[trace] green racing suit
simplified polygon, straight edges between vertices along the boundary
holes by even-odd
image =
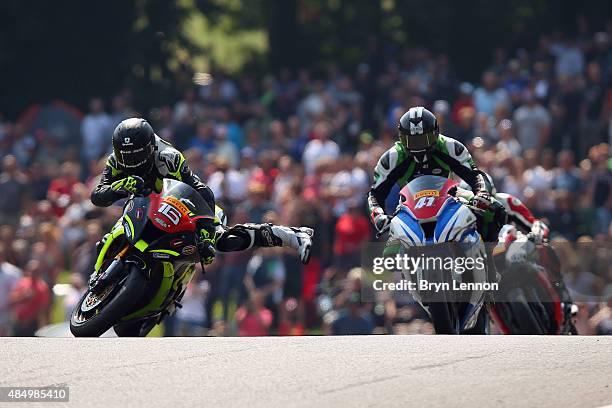
[[[435,145],[425,153],[417,155],[410,153],[401,142],[397,142],[381,156],[375,168],[373,185],[368,195],[368,205],[372,219],[383,210],[384,203],[395,182],[402,188],[412,180],[423,175],[434,175],[443,177],[452,178],[456,175],[467,183],[475,194],[486,192],[486,185],[483,177],[477,168],[467,148],[458,141],[440,134]]]

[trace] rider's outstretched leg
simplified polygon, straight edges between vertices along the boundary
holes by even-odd
[[[313,230],[307,227],[293,227],[279,226],[271,224],[260,224],[248,223],[246,224],[238,224],[225,230],[218,239],[216,246],[219,251],[225,252],[240,251],[254,247],[274,247],[279,246],[292,248],[298,251],[301,260],[305,265],[308,261],[311,253]]]

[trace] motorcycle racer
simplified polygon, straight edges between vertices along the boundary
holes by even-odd
[[[535,217],[526,205],[518,198],[508,193],[498,192],[490,175],[483,172],[487,189],[495,199],[503,205],[508,217],[508,223],[499,232],[498,242],[505,248],[509,248],[512,244],[516,243],[512,258],[513,262],[523,262],[529,259],[538,259],[549,272],[552,279],[552,284],[559,296],[563,304],[565,313],[569,316],[575,316],[578,311],[578,306],[574,304],[562,276],[560,261],[553,248],[547,245],[550,229],[543,221]]]
[[[91,200],[94,205],[102,207],[109,206],[115,202],[132,194],[147,195],[153,191],[160,192],[164,178],[169,178],[184,182],[195,189],[216,213],[215,222],[205,219],[198,222],[198,235],[200,240],[198,248],[202,261],[206,264],[212,263],[217,249],[223,252],[244,250],[256,246],[268,247],[273,246],[286,246],[297,250],[303,263],[307,263],[310,256],[312,229],[303,227],[294,228],[264,224],[240,224],[230,228],[225,225],[226,218],[221,209],[216,205],[213,191],[201,181],[199,177],[190,170],[183,154],[157,135],[147,121],[141,118],[130,118],[121,122],[116,128],[112,137],[113,152],[108,159],[100,182],[92,191]]]
[[[542,220],[536,218],[524,203],[516,197],[510,194],[497,191],[492,178],[489,174],[483,172],[484,177],[487,190],[496,200],[504,206],[508,219],[508,224],[512,224],[525,233],[528,233],[536,245],[542,244],[548,240],[550,229]]]
[[[433,175],[452,178],[456,175],[469,185],[473,193],[472,204],[484,210],[492,218],[498,220],[504,217],[501,205],[492,200],[491,194],[487,191],[484,178],[476,166],[467,148],[457,140],[440,134],[437,120],[433,113],[421,106],[410,108],[400,119],[398,124],[399,140],[381,156],[374,170],[374,182],[368,196],[368,204],[372,222],[380,235],[388,230],[392,217],[386,214],[382,206],[395,182],[402,187],[415,178],[424,175]],[[497,236],[498,229],[490,233],[481,233],[484,239],[488,236]],[[497,222],[500,227],[503,223]]]

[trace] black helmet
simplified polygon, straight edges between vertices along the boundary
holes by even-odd
[[[115,129],[112,139],[112,143],[114,152],[118,165],[129,173],[145,174],[152,166],[154,157],[155,135],[154,131],[147,121],[141,118],[130,118],[121,122]]]
[[[408,151],[415,152],[425,151],[434,145],[437,141],[439,134],[439,128],[437,120],[434,114],[423,107],[411,107],[400,119],[398,128],[400,140],[404,145]]]

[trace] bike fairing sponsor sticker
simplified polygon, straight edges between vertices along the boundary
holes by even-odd
[[[440,193],[438,190],[424,190],[417,192],[414,196],[414,200],[416,200],[422,197],[438,197]]]
[[[155,216],[154,221],[160,225],[164,228],[167,228],[168,226],[168,225],[165,221],[158,217],[156,217]]]
[[[128,222],[127,219],[124,219],[123,222],[124,229],[126,237],[129,239],[132,237],[132,232]]]
[[[172,196],[171,196],[163,198],[165,199],[162,201],[172,205],[173,206],[182,213],[182,215],[188,216],[191,212],[187,206],[182,202],[178,199]]]

